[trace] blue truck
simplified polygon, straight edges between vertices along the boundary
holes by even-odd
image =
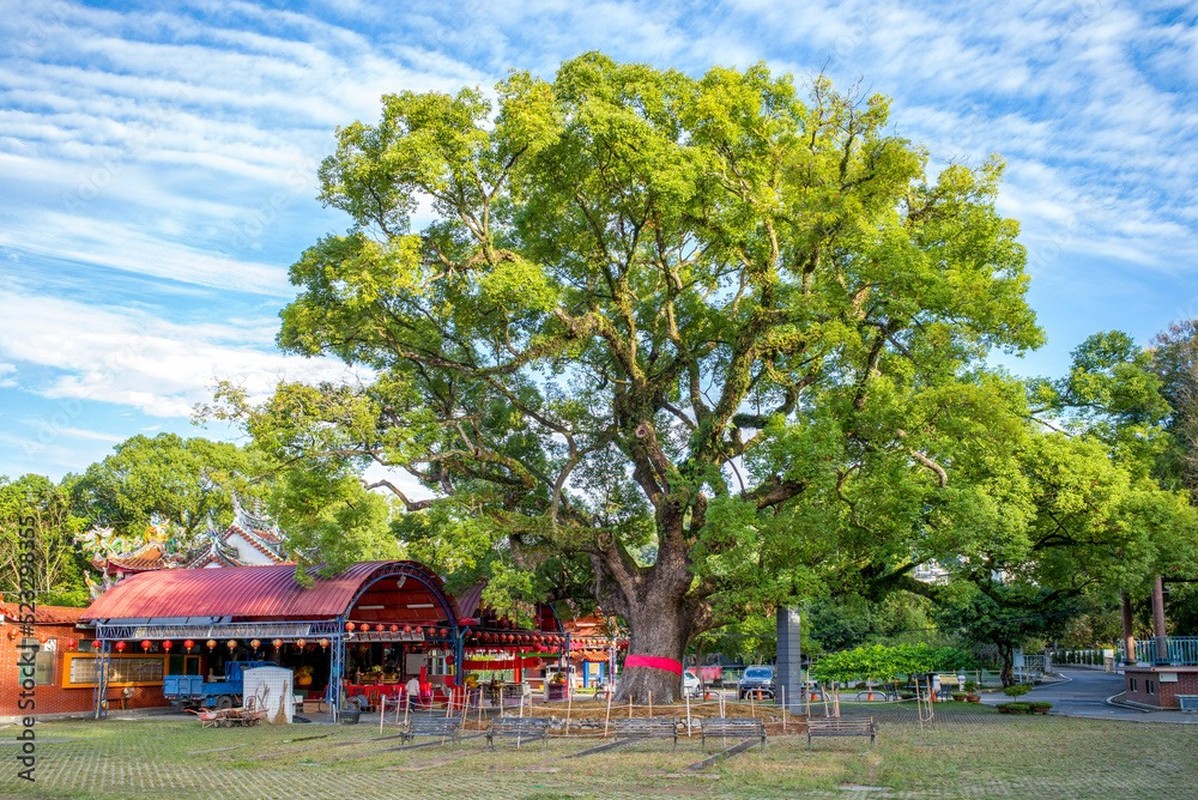
[[[163,693],[166,699],[174,705],[184,708],[229,708],[242,705],[243,685],[243,674],[245,670],[265,666],[278,666],[274,661],[230,661],[225,664],[225,675],[207,681],[203,675],[164,675]]]

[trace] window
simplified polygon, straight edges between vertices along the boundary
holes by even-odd
[[[1156,693],[1155,691],[1156,687],[1154,681],[1150,679],[1145,679],[1145,685],[1147,694],[1151,695]]]
[[[37,653],[35,663],[35,681],[37,685],[48,685],[53,683],[55,678],[55,663],[57,652],[57,639],[49,638]]]
[[[1137,679],[1132,676],[1129,680],[1129,691],[1133,692],[1137,691]]]
[[[47,685],[54,683],[55,665],[55,660],[57,649],[57,640],[52,638],[41,644],[38,639],[30,637],[22,637],[18,659],[32,651],[34,655],[32,663],[33,669],[32,677],[36,685]],[[17,669],[17,681],[19,685],[30,676],[25,669]]]
[[[109,685],[161,685],[167,661],[166,655],[131,655],[115,654],[110,656]],[[94,686],[97,681],[96,668],[98,661],[92,654],[76,653],[69,653],[65,656],[67,661],[62,683],[64,687]]]

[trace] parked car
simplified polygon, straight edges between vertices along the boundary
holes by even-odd
[[[686,697],[698,698],[702,696],[704,691],[703,682],[699,676],[692,672],[686,671],[683,675],[683,690]]]
[[[763,698],[773,698],[775,694],[775,672],[774,667],[767,665],[754,665],[745,668],[738,684],[738,698],[743,700],[751,694],[758,695]]]

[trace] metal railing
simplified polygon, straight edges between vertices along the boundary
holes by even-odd
[[[1183,666],[1198,665],[1198,637],[1167,637],[1163,639],[1164,648],[1159,648],[1163,641],[1159,638],[1155,637],[1135,641],[1136,664],[1163,664]],[[1125,646],[1121,643],[1117,647],[1116,657],[1117,663],[1127,663]]]

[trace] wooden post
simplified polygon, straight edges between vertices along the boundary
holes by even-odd
[[[382,695],[380,699],[380,713],[379,732],[382,733],[384,725],[387,700],[386,695]]]
[[[686,710],[687,730],[688,739],[691,735],[691,726],[692,722],[691,717],[690,700],[689,693],[684,690],[684,697]]]
[[[604,738],[607,738],[608,734],[612,703],[614,693],[610,692],[608,694],[606,708],[604,730]]]

